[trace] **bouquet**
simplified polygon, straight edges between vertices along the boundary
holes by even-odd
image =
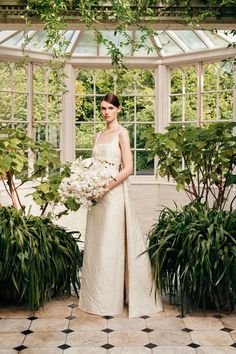
[[[107,184],[114,176],[114,164],[92,158],[83,159],[80,157],[71,164],[70,169],[71,173],[69,177],[63,178],[59,187],[59,193],[61,197],[61,202],[67,205],[69,200],[75,202],[77,206],[81,206],[89,209],[92,205],[96,204],[96,202],[107,190]]]

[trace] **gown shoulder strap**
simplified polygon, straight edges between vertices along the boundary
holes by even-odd
[[[102,132],[98,132],[96,136],[95,143],[95,145],[98,141],[99,137],[101,133]]]

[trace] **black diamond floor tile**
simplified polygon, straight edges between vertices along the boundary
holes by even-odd
[[[68,334],[69,333],[75,332],[74,331],[70,329],[66,329],[61,332]]]
[[[32,321],[37,320],[39,318],[35,316],[31,316],[31,317],[26,318]]]
[[[236,343],[235,343],[230,346],[236,348]]]
[[[114,346],[108,343],[101,346],[102,347],[105,349],[110,349],[114,347]]]
[[[65,350],[71,347],[72,346],[65,344],[61,344],[63,345],[58,346],[58,348]]]
[[[188,333],[194,330],[191,330],[193,329],[188,328],[184,328],[181,330]]]
[[[150,349],[156,348],[154,347],[157,347],[157,345],[153,343],[149,343],[143,346]]]
[[[104,328],[106,329],[101,330],[106,333],[110,333],[114,331],[113,330],[108,328]]]
[[[146,315],[139,317],[145,319],[147,319],[151,317],[147,315]]]
[[[145,328],[141,330],[147,333],[149,333],[153,331],[153,330],[149,328]]]
[[[69,305],[68,306],[68,307],[73,308],[75,308],[79,306],[76,304],[71,304]]]
[[[66,317],[64,318],[70,320],[71,320],[76,318],[77,317],[71,315]]]
[[[103,318],[108,320],[113,318],[113,316],[105,315],[107,316],[103,316]]]
[[[220,330],[223,331],[229,333],[233,331],[233,329],[225,327]]]
[[[25,335],[28,335],[34,332],[32,331],[28,329],[29,330],[25,330],[21,332],[21,333]]]
[[[23,345],[21,345],[14,348],[14,349],[19,352],[25,349],[27,349],[27,347]]]
[[[187,346],[191,347],[192,348],[196,348],[200,347],[200,345],[192,342],[193,343],[188,344]]]

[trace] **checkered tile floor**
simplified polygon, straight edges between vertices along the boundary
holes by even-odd
[[[198,313],[192,316],[188,315],[182,318],[179,313],[178,309],[165,303],[165,311],[155,315],[132,319],[127,318],[127,308],[118,316],[96,316],[82,312],[78,307],[78,299],[74,297],[62,299],[56,299],[46,304],[44,308],[33,314],[22,307],[16,307],[0,308],[0,354],[52,354],[98,354],[102,353],[123,354],[142,354],[149,353],[158,354],[236,354],[236,314],[225,315],[214,313]]]

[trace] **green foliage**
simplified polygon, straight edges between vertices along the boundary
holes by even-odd
[[[69,43],[59,34],[67,27],[66,16],[67,12],[72,10],[76,13],[78,20],[85,24],[86,27],[94,32],[97,43],[104,44],[108,53],[111,57],[112,64],[117,68],[124,69],[124,59],[125,55],[122,50],[128,45],[132,45],[133,51],[144,48],[148,54],[153,48],[145,43],[147,36],[151,34],[155,35],[156,31],[152,28],[160,14],[159,5],[168,11],[172,6],[175,11],[176,2],[168,0],[160,3],[154,0],[141,0],[137,1],[119,0],[112,0],[107,3],[100,0],[79,1],[67,0],[28,0],[25,16],[26,26],[24,47],[30,40],[28,33],[32,19],[37,17],[44,23],[44,28],[47,32],[47,36],[45,44],[46,49],[50,49],[55,57],[61,60],[62,65],[66,60],[67,54],[65,49]],[[183,20],[188,26],[193,27],[206,20],[210,17],[221,17],[228,5],[233,5],[233,0],[213,1],[204,2],[204,6],[198,14],[192,10],[191,0],[188,0],[180,4],[183,6]],[[114,29],[114,35],[123,39],[115,43],[101,33],[98,29],[98,25],[102,25],[107,22],[113,23]],[[138,29],[141,34],[138,39],[134,39],[127,31],[132,26]]]
[[[23,211],[18,211],[12,207],[2,207],[0,210],[0,302],[5,304],[18,302],[25,302],[33,312],[40,306],[53,296],[65,294],[71,295],[72,287],[76,294],[79,287],[79,270],[82,262],[81,253],[78,246],[79,236],[77,232],[69,232],[57,225],[54,225],[49,219],[32,216],[25,216]]]
[[[46,142],[36,142],[21,131],[8,128],[2,128],[0,131],[0,176],[9,195],[12,201],[12,205],[16,208],[20,207],[24,208],[20,200],[19,195],[17,190],[23,183],[41,178],[40,188],[45,195],[48,193],[57,193],[52,186],[50,191],[46,191],[46,186],[43,187],[43,179],[47,176],[50,171],[57,171],[57,174],[60,166],[60,162],[58,154],[50,143]],[[21,180],[17,187],[15,183],[15,178]],[[28,164],[30,160],[31,166]]]
[[[158,164],[157,171],[161,177],[173,178],[177,185],[177,190],[185,190],[188,195],[191,199],[196,199],[202,202],[208,202],[210,195],[214,201],[213,207],[218,210],[223,209],[233,185],[236,184],[236,177],[234,170],[236,163],[236,138],[233,134],[233,129],[236,125],[233,121],[229,123],[215,123],[205,127],[173,125],[167,127],[167,132],[163,133],[154,133],[151,129],[142,136],[147,139],[146,148],[151,150],[150,154],[152,159],[156,154],[158,158]]]
[[[151,228],[149,234],[149,246],[148,250],[151,261],[153,273],[157,289],[169,296],[170,302],[180,301],[182,314],[196,310],[200,307],[208,308],[213,306],[219,311],[233,311],[236,298],[236,211],[231,212],[227,211],[219,211],[209,208],[207,204],[202,204],[198,202],[194,201],[179,211],[166,208],[161,212],[159,219]]]

